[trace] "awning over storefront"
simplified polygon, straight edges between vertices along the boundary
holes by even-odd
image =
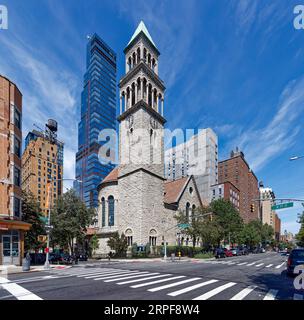
[[[27,231],[31,228],[31,224],[22,221],[16,220],[10,220],[0,219],[0,231],[16,230],[20,230]]]

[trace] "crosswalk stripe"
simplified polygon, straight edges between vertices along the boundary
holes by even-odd
[[[168,278],[154,281],[146,283],[135,285],[131,286],[131,288],[136,288],[152,285],[159,283],[165,282],[178,279],[187,277],[185,276],[176,276],[174,277]]]
[[[259,267],[265,264],[263,263],[259,263],[261,264],[256,265],[256,267]]]
[[[230,282],[226,284],[212,290],[208,292],[193,299],[194,300],[206,300],[223,291],[237,284],[233,282]]]
[[[247,266],[251,266],[255,264],[257,262],[252,262],[254,263],[247,264]]]
[[[283,263],[275,267],[277,269],[281,268],[285,263],[284,261]]]
[[[236,262],[230,262],[227,264],[231,265],[236,264]]]
[[[81,277],[82,277],[98,274],[105,274],[117,272],[123,272],[126,270],[111,270],[107,271],[98,271],[86,273],[74,274],[74,276]],[[130,270],[127,271],[130,272]]]
[[[146,272],[142,272],[134,273],[135,272],[130,273],[126,273],[122,275],[123,274],[118,274],[110,276],[101,277],[97,278],[92,279],[94,280],[105,280],[109,279],[118,278],[121,276],[125,276],[126,277],[131,276],[137,274],[146,274],[150,272],[144,271]]]
[[[103,281],[105,282],[110,282],[123,280],[135,278],[139,278],[142,277],[147,276],[147,274],[140,274],[138,275],[130,276],[126,276],[120,275],[122,276],[121,278],[117,278],[108,280]],[[149,275],[159,275],[159,273],[155,272],[157,273],[150,273]]]
[[[303,295],[298,294],[294,294],[293,299],[296,300],[303,300]]]
[[[265,267],[268,268],[274,265],[272,264],[270,264]]]
[[[230,300],[242,300],[254,290],[257,286],[250,286],[246,288],[241,291],[232,297]]]
[[[15,283],[10,281],[7,279],[0,277],[0,283],[3,289],[7,290],[10,293],[16,298],[19,300],[41,300],[43,299],[28,290]]]
[[[240,266],[246,264],[247,264],[247,262],[243,262],[236,265]]]
[[[278,290],[277,290],[272,289],[268,291],[263,300],[275,300],[275,298],[278,292]]]
[[[148,289],[148,291],[153,292],[154,292],[166,289],[172,287],[180,285],[186,283],[202,279],[200,278],[191,278],[189,279],[183,280],[181,281],[166,285],[163,286],[150,289]]]
[[[173,296],[177,296],[184,293],[191,291],[204,286],[214,283],[219,281],[220,280],[215,280],[213,279],[211,280],[194,285],[177,291],[173,292],[172,292],[166,295]]]
[[[84,277],[86,279],[94,278],[95,277],[107,276],[119,274],[130,273],[134,272],[138,272],[138,270],[127,270],[129,271],[125,270],[127,271],[119,271],[103,273],[98,273],[86,275],[81,275],[76,277]]]
[[[116,283],[119,285],[127,284],[137,282],[139,282],[152,279],[159,278],[167,276],[171,276],[173,274],[163,274],[161,275],[151,276],[149,277],[138,279],[127,281]]]

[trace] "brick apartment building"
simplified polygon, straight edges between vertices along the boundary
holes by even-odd
[[[228,181],[227,181],[221,184],[218,184],[211,186],[211,190],[212,200],[223,199],[230,201],[237,210],[239,211],[240,207],[240,192],[238,188],[230,182]]]
[[[47,215],[48,210],[46,202],[48,192],[47,187],[47,182],[52,181],[51,207],[62,194],[63,182],[62,180],[63,176],[63,150],[64,144],[58,141],[54,143],[45,138],[44,133],[34,130],[29,132],[25,140],[25,150],[22,156],[22,188],[24,191],[33,193],[33,194],[40,204],[40,206],[45,215]]]
[[[243,219],[245,223],[247,223],[253,220],[260,219],[260,217],[258,201],[254,201],[255,199],[259,199],[259,191],[258,180],[254,173],[245,159],[244,153],[236,149],[236,151],[232,151],[229,159],[225,160],[219,162],[218,179],[220,184],[227,182],[232,183],[239,191],[239,208],[240,214]],[[251,205],[254,205],[254,212],[251,212]]]
[[[21,265],[24,252],[24,232],[30,229],[30,225],[21,221],[22,216],[21,207],[21,160],[22,138],[22,95],[17,86],[8,79],[0,75],[0,200],[0,265]]]
[[[277,216],[279,215],[275,214],[275,229],[274,227],[275,234],[274,236],[277,241],[280,241],[281,237],[281,219]]]

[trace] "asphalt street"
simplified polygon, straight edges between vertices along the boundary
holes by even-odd
[[[0,300],[29,300],[33,299],[54,300],[136,300],[304,300],[304,290],[294,290],[293,279],[286,275],[286,256],[272,252],[215,260],[170,261],[128,262],[121,263],[113,261],[109,262],[81,263],[79,265],[64,269],[53,269],[49,271],[25,273],[9,275],[8,279],[0,278]]]

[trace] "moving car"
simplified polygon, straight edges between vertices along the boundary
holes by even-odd
[[[293,249],[290,254],[287,261],[287,274],[290,275],[299,274],[299,271],[295,273],[294,270],[296,266],[303,265],[303,271],[304,269],[304,249]]]

